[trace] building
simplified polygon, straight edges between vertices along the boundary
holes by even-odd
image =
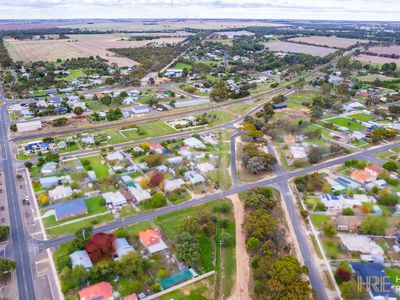
[[[96,173],[92,170],[88,170],[90,171],[87,171],[87,173],[91,181],[96,181],[97,179]]]
[[[135,114],[145,114],[150,112],[150,109],[148,105],[141,105],[139,106],[135,106],[131,108],[131,111]]]
[[[359,182],[363,183],[367,183],[372,181],[377,178],[369,172],[365,170],[353,170],[351,174],[351,178]]]
[[[179,156],[174,156],[176,157],[171,157],[166,160],[168,162],[166,163],[177,165],[181,164],[183,161],[183,157]]]
[[[16,123],[18,133],[19,132],[23,132],[40,130],[42,128],[42,124],[40,120],[35,120],[31,121],[23,122]]]
[[[117,260],[121,259],[123,256],[129,253],[131,253],[135,251],[133,247],[129,244],[126,238],[117,238],[114,242],[114,246],[115,252],[113,256],[114,259]]]
[[[151,194],[148,191],[144,190],[139,186],[129,186],[128,189],[129,192],[132,196],[136,202],[140,202],[151,198]]]
[[[52,190],[49,191],[48,194],[51,201],[56,201],[64,199],[71,197],[73,192],[70,186],[68,186],[58,185],[57,187]]]
[[[46,189],[51,187],[54,186],[58,185],[59,181],[59,179],[55,176],[51,176],[49,177],[43,177],[39,179],[39,182],[42,187],[42,188]]]
[[[88,254],[85,250],[79,250],[74,252],[69,255],[70,259],[71,259],[72,267],[73,268],[79,265],[83,266],[85,269],[89,269],[94,266],[93,265]]]
[[[109,161],[122,161],[124,158],[123,154],[121,152],[117,151],[117,152],[107,154],[106,156],[106,160]]]
[[[104,200],[105,200],[107,205],[110,204],[114,207],[121,207],[127,205],[127,200],[123,194],[119,191],[115,192],[111,192],[103,193],[102,196]]]
[[[80,300],[114,300],[114,292],[111,284],[107,282],[101,282],[87,287],[79,291],[79,296]]]
[[[203,105],[208,104],[211,102],[210,99],[204,98],[200,99],[186,100],[179,101],[176,101],[174,104],[175,107],[177,108],[181,108],[195,106]]]
[[[59,165],[55,162],[50,162],[46,163],[42,166],[41,173],[45,175],[46,174],[51,174],[55,173],[57,169],[57,165]]]
[[[343,234],[338,234],[338,236],[342,245],[350,252],[354,252],[362,254],[372,254],[384,256],[384,252],[382,248],[368,237],[363,235]]]
[[[334,180],[338,183],[346,188],[350,189],[355,190],[360,188],[360,184],[344,176],[339,176]]]
[[[184,174],[185,179],[194,185],[195,184],[199,183],[203,183],[205,182],[205,178],[201,175],[198,173],[194,171],[189,171],[185,173]]]
[[[179,179],[168,180],[170,179],[165,180],[164,185],[164,191],[166,192],[170,192],[178,189],[185,185],[185,183],[182,179],[178,178]]]
[[[75,199],[77,200],[73,200],[53,205],[53,208],[55,212],[55,216],[57,221],[58,221],[78,216],[84,215],[88,213],[87,207],[85,203],[82,199]]]
[[[149,229],[138,233],[140,234],[139,235],[139,239],[142,244],[146,249],[151,254],[164,250],[168,248],[164,241],[162,240],[160,231],[157,229]]]
[[[137,295],[138,294],[132,293],[134,294],[131,294],[127,296],[124,297],[123,300],[137,300],[139,299]]]
[[[364,168],[365,170],[366,171],[376,178],[383,170],[382,168],[378,166],[369,165]]]
[[[332,195],[325,194],[321,194],[320,197],[321,202],[324,204],[327,209],[328,210],[332,211],[333,210],[341,210],[344,208],[348,208],[359,207],[362,205],[361,201],[358,201],[354,199],[345,198],[344,196],[340,195],[336,195],[332,194]]]
[[[335,219],[336,227],[339,231],[343,231],[352,233],[356,233],[359,231],[361,224],[361,219],[357,216],[350,216],[338,215]]]
[[[215,168],[211,163],[207,162],[203,162],[205,163],[198,164],[197,167],[200,172],[205,173],[209,172],[214,171]]]
[[[307,154],[304,148],[301,144],[293,144],[289,146],[290,151],[291,155],[292,153],[293,159],[303,159],[307,158]]]
[[[273,107],[273,109],[280,109],[287,108],[287,104],[285,103],[277,103],[272,105]]]
[[[185,145],[190,148],[197,149],[206,149],[206,145],[202,142],[196,138],[195,137],[192,137],[188,138],[183,141],[184,145]]]
[[[167,154],[168,152],[168,150],[160,144],[158,143],[153,143],[155,144],[150,144],[149,146],[149,150],[152,152],[160,154]]]
[[[378,300],[379,299],[394,300],[398,298],[392,288],[393,284],[385,271],[384,265],[381,263],[369,262],[365,263],[355,262],[350,263],[358,282],[366,283],[367,281],[369,284],[369,291],[371,299]]]

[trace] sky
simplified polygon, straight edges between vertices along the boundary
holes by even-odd
[[[399,0],[228,0],[104,0],[0,0],[0,19],[57,19],[80,18],[224,18],[267,19],[299,19],[356,20],[400,21],[400,9]]]

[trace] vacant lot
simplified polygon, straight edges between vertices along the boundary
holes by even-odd
[[[274,41],[266,44],[266,47],[270,50],[276,52],[302,53],[309,54],[315,56],[320,56],[322,57],[334,52],[335,50],[333,49],[315,46],[307,45],[305,45],[294,43],[279,41]]]
[[[331,36],[332,37],[320,36],[310,36],[308,37],[299,37],[291,39],[290,40],[290,41],[307,43],[312,44],[331,47],[334,48],[347,48],[353,45],[354,45],[358,42],[362,43],[366,43],[368,41],[364,40],[352,39],[346,38],[342,38]]]
[[[122,40],[127,36],[120,34],[99,34],[97,35],[70,35],[69,39],[53,40],[22,40],[6,39],[5,44],[11,58],[15,61],[22,61],[26,62],[43,60],[44,61],[55,61],[58,59],[66,59],[76,57],[85,57],[98,55],[111,63],[115,63],[120,66],[132,66],[138,63],[126,57],[120,57],[107,49],[114,48],[131,48],[142,47],[150,43],[163,44],[172,44],[180,42],[185,39],[181,37],[164,37],[152,40],[134,41]]]
[[[338,118],[333,118],[325,121],[341,127],[346,127],[351,130],[356,131],[363,130],[364,128],[364,126],[359,122],[353,121],[347,118],[341,117],[336,117]]]
[[[398,65],[400,65],[400,59],[396,59],[384,57],[369,55],[363,54],[361,54],[357,56],[356,59],[362,62],[376,64],[381,64],[394,62],[395,63]]]

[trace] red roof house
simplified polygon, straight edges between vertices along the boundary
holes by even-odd
[[[384,170],[380,167],[378,166],[368,165],[370,166],[366,166],[365,169],[368,172],[372,175],[376,177],[377,176]]]
[[[79,294],[80,300],[113,300],[114,298],[113,293],[113,289],[110,283],[106,282],[101,282],[96,284],[95,284],[85,288],[80,291],[79,290]]]
[[[145,248],[151,253],[154,253],[163,250],[167,248],[167,246],[162,239],[160,231],[157,229],[149,229],[139,233],[139,237],[140,241]]]

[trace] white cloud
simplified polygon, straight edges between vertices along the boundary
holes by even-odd
[[[397,0],[323,0],[202,0],[13,0],[0,0],[0,18],[103,18],[223,18],[244,18],[277,19],[281,18],[302,19],[330,19],[353,20],[400,20],[400,6]]]

